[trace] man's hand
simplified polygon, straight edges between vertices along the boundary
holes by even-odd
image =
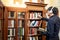
[[[41,19],[43,17],[41,15],[37,15],[39,16],[37,17]]]
[[[43,28],[39,28],[38,31],[44,32],[47,31]]]

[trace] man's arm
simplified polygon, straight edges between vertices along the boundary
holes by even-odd
[[[46,18],[41,18],[41,20],[49,21],[48,20],[50,19]]]

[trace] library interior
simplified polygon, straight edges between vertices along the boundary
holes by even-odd
[[[48,31],[46,29],[48,24],[46,23],[48,22],[42,20],[37,16],[46,17],[47,9],[51,6],[59,8],[58,9],[58,17],[60,17],[60,13],[59,15],[60,11],[60,0],[0,0],[0,40],[46,40],[47,36],[46,38],[46,35],[43,35],[41,31],[44,31],[42,30]],[[58,34],[60,40],[60,31]],[[40,32],[39,29],[41,30]]]

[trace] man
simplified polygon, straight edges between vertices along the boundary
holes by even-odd
[[[42,18],[41,16],[37,16],[42,19],[40,20],[46,20],[48,22],[47,25],[47,31],[41,32],[47,36],[47,38],[46,36],[47,40],[59,40],[58,33],[59,33],[59,29],[60,23],[59,22],[59,18],[57,14],[58,14],[58,8],[54,7],[49,7],[47,11],[48,17],[49,18]],[[43,29],[39,29],[42,31],[43,31]]]

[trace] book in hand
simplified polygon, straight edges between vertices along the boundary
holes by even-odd
[[[43,28],[39,28],[38,31],[46,32],[44,31],[47,31]]]

